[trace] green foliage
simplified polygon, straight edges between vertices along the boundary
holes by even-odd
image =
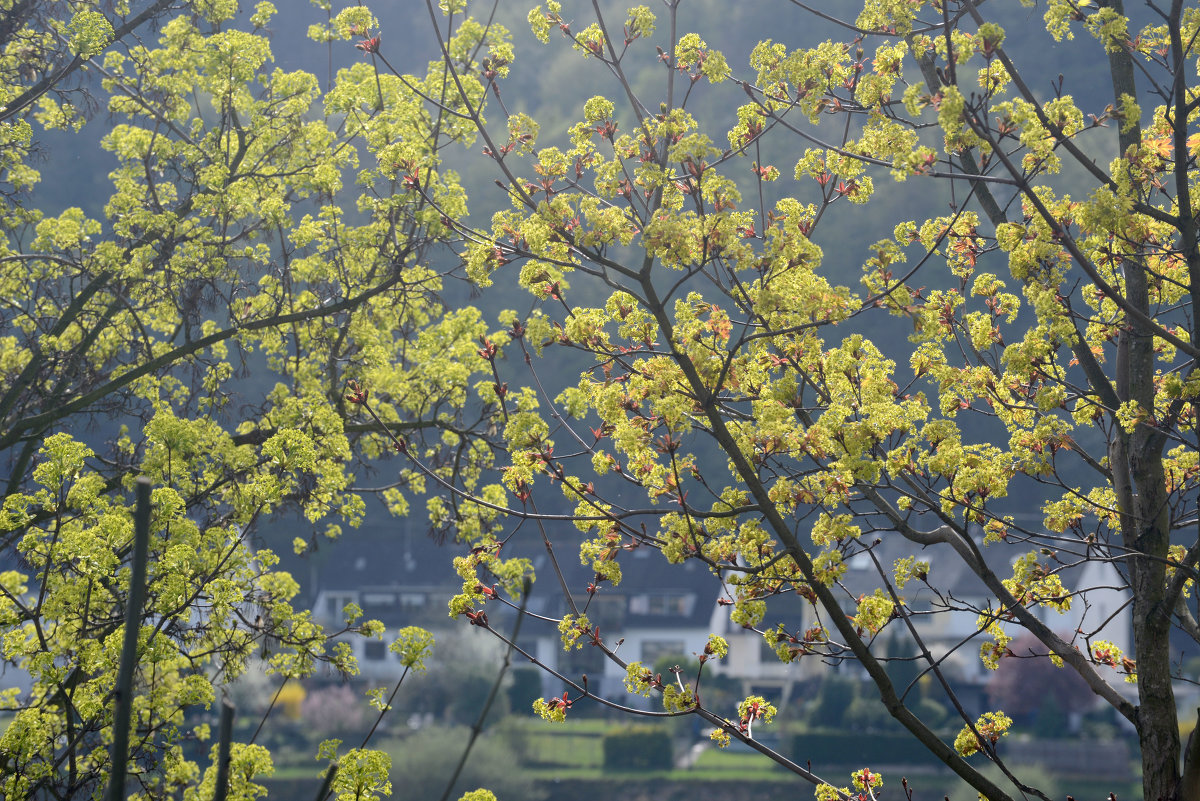
[[[722,55],[720,21],[671,6],[652,29],[632,20],[621,33],[604,13],[545,3],[527,17],[537,39],[579,61],[621,84],[603,95],[581,86],[570,122],[487,150],[511,199],[462,251],[469,273],[485,292],[503,275],[528,290],[537,312],[514,322],[495,348],[526,356],[528,368],[495,371],[505,399],[506,488],[514,499],[514,529],[565,495],[597,583],[621,581],[629,550],[653,547],[670,567],[695,559],[720,577],[732,624],[757,630],[781,660],[857,660],[877,687],[859,703],[864,721],[877,694],[888,708],[918,707],[918,692],[900,700],[882,658],[895,630],[933,676],[970,647],[990,670],[1006,659],[1015,629],[1028,631],[1122,715],[1142,726],[1147,703],[1170,755],[1144,751],[1147,786],[1173,793],[1178,753],[1165,609],[1192,635],[1200,631],[1182,601],[1200,552],[1188,533],[1198,480],[1189,434],[1197,412],[1186,384],[1200,354],[1192,318],[1195,227],[1191,85],[1157,110],[1135,108],[1139,84],[1180,87],[1177,76],[1196,62],[1194,9],[1138,31],[1117,9],[1051,3],[1041,43],[1086,31],[1110,56],[1113,97],[1098,102],[1091,91],[1093,58],[1064,47],[1064,80],[1050,98],[1037,95],[1001,19],[974,5],[885,2],[866,2],[841,41],[760,41],[744,66]],[[738,729],[729,710],[697,709],[686,688],[631,664],[626,688],[640,696],[661,693],[667,712],[704,715],[724,739]],[[1141,653],[1117,658],[1095,610],[1106,582],[1131,602]],[[564,649],[616,647],[569,598],[558,625]],[[978,630],[930,654],[916,625],[942,614],[975,614]],[[904,725],[989,798],[1005,792],[939,745],[930,723],[901,714]],[[967,723],[957,745],[997,758],[988,744],[1007,730],[1002,714]],[[939,584],[939,561],[973,576],[988,597],[961,599]],[[578,354],[578,381],[538,370],[550,347]],[[1129,554],[1125,573],[1096,581],[1072,565],[1089,562],[1099,570]],[[793,597],[807,602],[802,628],[776,623]],[[916,203],[950,183],[950,213]],[[1138,681],[1140,712],[1112,683]],[[566,715],[570,695],[541,705],[548,718]],[[898,341],[888,315],[912,327],[908,344]],[[929,682],[940,696],[954,693],[944,674]],[[780,169],[763,156],[792,153],[794,161]],[[1067,638],[1045,620],[1068,615]],[[1157,65],[1138,74],[1133,60],[1146,56]],[[902,196],[898,182],[922,187]]]
[[[397,637],[388,648],[399,656],[402,665],[415,671],[422,672],[426,670],[425,661],[434,645],[434,639],[429,632],[414,626],[409,626],[400,630]]]
[[[964,613],[978,625],[935,655],[912,647],[932,673],[968,651],[998,670],[1020,628],[1140,731],[1145,796],[1168,798],[1200,765],[1181,761],[1169,631],[1200,635],[1187,601],[1200,559],[1194,524],[1200,470],[1193,438],[1200,395],[1196,217],[1198,11],[1182,3],[1144,28],[1111,4],[1048,3],[1042,31],[1007,32],[990,5],[868,0],[826,40],[761,41],[741,58],[725,45],[728,12],[689,16],[687,3],[607,17],[597,6],[544,2],[526,15],[535,39],[612,83],[596,88],[551,72],[572,96],[550,125],[506,96],[520,52],[500,20],[477,21],[462,1],[438,3],[437,60],[404,74],[367,7],[319,2],[311,40],[364,56],[329,78],[272,67],[271,4],[260,3],[243,25],[234,0],[207,0],[176,10],[159,1],[134,18],[127,3],[9,4],[0,35],[0,401],[0,447],[9,465],[0,536],[19,568],[0,575],[3,660],[32,674],[33,692],[0,694],[14,719],[1,738],[5,798],[97,792],[103,772],[120,616],[128,597],[129,490],[136,475],[154,484],[153,542],[130,760],[148,797],[200,796],[210,778],[181,754],[194,714],[268,645],[271,673],[302,678],[326,663],[348,675],[357,670],[343,635],[381,636],[382,625],[348,606],[344,632],[326,632],[293,603],[299,586],[250,540],[255,522],[287,505],[332,536],[365,514],[355,470],[397,452],[404,459],[384,500],[398,514],[423,498],[431,525],[464,546],[450,612],[489,632],[484,605],[523,593],[534,569],[508,546],[535,529],[537,548],[572,546],[595,575],[587,599],[620,582],[632,550],[658,549],[663,571],[693,560],[712,574],[734,625],[754,629],[782,661],[856,661],[891,710],[902,704],[881,656],[893,633],[925,645],[918,622]],[[33,157],[47,131],[78,128],[92,102],[113,120],[102,141],[113,166],[102,209],[50,203]],[[776,711],[760,696],[721,710],[636,663],[627,667],[630,692],[660,696],[667,714],[702,716],[721,739],[750,738]],[[957,722],[956,757],[924,720],[901,714],[905,727],[989,799],[1008,795],[973,764],[992,759],[1011,721],[1000,711]],[[560,577],[566,612],[545,622],[565,648],[622,660],[600,614]],[[526,291],[528,313],[448,307],[438,254],[454,251],[478,292]],[[478,149],[506,194],[486,215],[468,218],[465,189],[442,159],[459,145]],[[368,798],[390,791],[387,762],[375,751],[345,754],[334,792]],[[1049,75],[1023,73],[1018,38],[1061,56],[1064,77],[1043,97]],[[1108,593],[1129,607],[1136,636],[1123,652],[1095,611]],[[568,691],[534,705],[551,720],[594,692],[581,677],[560,675]],[[249,797],[270,760],[241,743]],[[960,598],[938,581],[969,573],[987,597]],[[409,631],[395,647],[417,669],[428,641]],[[125,426],[114,438],[84,436],[112,414]],[[737,665],[736,642],[697,657]],[[1045,619],[1070,615],[1065,638]],[[1137,683],[1136,704],[1116,686]]]
[[[354,471],[394,449],[388,430],[399,430],[431,466],[404,468],[392,495],[422,494],[429,479],[459,481],[475,490],[489,452],[441,432],[467,430],[463,415],[479,369],[475,341],[487,331],[477,313],[444,309],[444,276],[430,264],[433,251],[453,237],[448,221],[465,213],[465,196],[453,173],[440,171],[440,148],[470,138],[473,130],[424,110],[419,95],[438,93],[440,67],[410,77],[378,76],[364,63],[340,71],[324,92],[316,75],[274,68],[266,2],[258,5],[249,31],[231,23],[238,5],[224,0],[177,7],[159,1],[132,12],[126,3],[8,4],[0,41],[0,279],[8,306],[0,330],[0,448],[8,465],[0,526],[4,562],[0,657],[32,677],[32,691],[3,690],[0,703],[14,714],[0,738],[0,792],[9,799],[101,793],[106,782],[115,674],[129,592],[133,481],[141,475],[154,486],[145,611],[139,624],[129,761],[147,798],[211,797],[216,774],[196,762],[197,717],[262,654],[272,676],[303,678],[323,664],[347,676],[358,671],[345,638],[382,635],[381,623],[351,616],[343,629],[325,630],[295,601],[300,587],[255,540],[256,523],[284,506],[301,511],[317,537],[360,524],[365,508]],[[111,165],[106,194],[88,207],[54,210],[57,186],[41,187],[32,149],[50,129],[79,127],[90,108],[109,122],[101,144]],[[335,790],[344,796],[381,794],[387,786],[387,767],[365,749],[344,757]],[[272,762],[261,746],[235,742],[230,797],[255,798]],[[380,417],[361,421],[344,393],[350,381],[368,385]],[[406,664],[418,669],[432,639],[413,629],[395,643]]]
[[[491,791],[481,788],[465,793],[458,801],[496,801],[496,797]]]
[[[68,50],[80,59],[88,59],[101,53],[112,40],[113,34],[112,26],[104,15],[94,10],[82,10],[75,14],[68,23],[64,32],[68,39]]]

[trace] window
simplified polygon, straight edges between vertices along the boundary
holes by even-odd
[[[597,595],[591,599],[588,610],[589,619],[593,625],[606,630],[613,630],[621,628],[625,620],[626,600],[623,596]]]
[[[361,604],[366,612],[375,615],[387,614],[395,607],[397,600],[395,593],[375,592],[364,592],[362,596]]]
[[[870,559],[864,552],[859,552],[848,558],[845,562],[849,570],[863,571],[872,567],[873,563]]]
[[[765,638],[759,638],[759,663],[762,665],[769,665],[780,662],[777,654],[772,646],[768,644]]]
[[[672,592],[658,592],[636,595],[630,598],[629,610],[631,614],[662,616],[677,616],[686,617],[691,615],[695,605],[696,596],[692,593]]]
[[[342,618],[344,608],[349,604],[356,603],[356,597],[351,594],[338,593],[326,596],[326,605],[325,614],[332,618]]]
[[[580,649],[572,649],[559,654],[559,668],[565,675],[577,678],[582,674],[586,673],[596,676],[602,674],[605,666],[605,657],[603,652],[598,648],[586,644]]]
[[[387,650],[385,642],[377,640],[367,640],[364,645],[364,656],[366,660],[375,661],[382,661],[386,656]]]

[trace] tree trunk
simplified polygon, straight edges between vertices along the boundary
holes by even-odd
[[[1144,801],[1165,801],[1178,798],[1180,746],[1176,705],[1170,672],[1171,610],[1167,599],[1166,564],[1170,542],[1170,517],[1162,454],[1165,441],[1147,420],[1128,434],[1116,428],[1110,446],[1110,458],[1121,517],[1121,532],[1133,601],[1133,638],[1139,699],[1137,723],[1143,770]],[[1116,390],[1120,402],[1135,401],[1146,414],[1153,414],[1155,358],[1152,333],[1136,322],[1129,322],[1118,343]],[[1125,300],[1148,318],[1151,314],[1145,263],[1137,253],[1123,262]],[[1135,69],[1129,50],[1115,47],[1108,55],[1116,108],[1122,106],[1122,96],[1137,97]],[[1120,153],[1141,142],[1142,130],[1138,124],[1119,129]],[[1124,16],[1123,0],[1101,0],[1101,4]]]

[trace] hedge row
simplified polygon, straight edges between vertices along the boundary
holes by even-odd
[[[620,771],[639,770],[671,770],[673,766],[673,757],[671,737],[666,728],[649,726],[631,726],[612,730],[603,736],[604,768]]]
[[[907,733],[874,733],[870,734],[825,731],[796,734],[791,741],[791,758],[799,764],[843,765],[852,764],[861,767],[869,764],[912,765],[941,765],[920,742]]]

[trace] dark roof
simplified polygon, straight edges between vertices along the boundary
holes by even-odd
[[[974,600],[989,594],[981,581],[957,554],[951,545],[944,543],[923,547],[906,539],[897,532],[875,532],[862,535],[858,544],[871,549],[883,569],[891,576],[896,560],[910,556],[930,564],[930,582],[944,594]],[[868,554],[860,554],[851,559],[842,583],[853,595],[872,592],[881,585],[878,574]],[[979,546],[985,559],[996,568],[1001,578],[1009,577],[1009,570],[999,565],[1018,551],[1002,544]],[[914,582],[908,585],[904,595],[922,599],[930,590]]]
[[[453,569],[452,559],[468,550],[461,543],[435,541],[426,533],[422,518],[396,519],[374,509],[360,529],[346,529],[338,540],[308,537],[312,527],[296,519],[260,533],[260,539],[281,557],[280,568],[292,573],[304,590],[296,605],[313,604],[321,592],[352,592],[382,600],[390,594],[397,596],[394,604],[361,604],[368,616],[378,618],[390,626],[447,621],[446,602],[461,590],[462,580]],[[682,565],[669,565],[661,554],[648,547],[620,554],[623,578],[618,587],[603,581],[587,613],[599,625],[608,629],[634,623],[644,627],[705,626],[720,592],[720,584],[706,566],[691,559]],[[506,544],[503,557],[528,557],[534,565],[536,580],[529,602],[529,612],[560,618],[568,609],[541,535],[532,527],[519,531]],[[588,598],[587,586],[595,580],[593,570],[580,564],[577,547],[580,537],[572,530],[572,538],[555,543],[554,557],[576,604],[582,608]],[[428,596],[427,612],[403,607],[401,595],[420,594]],[[298,535],[317,545],[299,557],[292,552],[291,540]]]
[[[705,565],[693,559],[678,565],[670,564],[656,549],[639,548],[619,555],[622,578],[616,587],[610,582],[601,582],[588,610],[589,617],[604,630],[630,626],[662,628],[707,626],[721,589],[719,581]],[[566,556],[556,553],[565,580],[577,606],[581,608],[588,602],[587,586],[593,582],[594,572],[580,564],[577,553]],[[545,613],[557,617],[567,613],[568,607],[549,564],[548,556],[535,557],[539,583],[551,597],[545,603]]]
[[[313,527],[299,519],[286,520],[261,533],[259,537],[281,557],[281,569],[289,570],[302,585],[304,596],[296,605],[313,604],[320,592],[346,591],[383,598],[389,593],[424,593],[428,600],[425,611],[399,611],[400,601],[366,612],[392,626],[446,621],[445,603],[461,589],[462,580],[453,569],[452,559],[467,552],[463,544],[436,541],[428,535],[423,515],[400,520],[372,507],[361,529],[346,528],[340,539],[307,538]],[[603,581],[587,612],[594,622],[609,630],[633,624],[644,627],[706,626],[718,597],[726,595],[720,582],[704,564],[693,559],[674,566],[653,548],[639,548],[619,554],[623,577],[618,587]],[[942,593],[973,602],[989,595],[982,584],[947,543],[923,548],[892,532],[866,532],[854,547],[870,547],[884,569],[890,572],[896,559],[910,555],[930,563],[931,582]],[[559,618],[569,610],[537,527],[529,526],[518,531],[506,544],[504,557],[524,556],[532,560],[537,578],[529,603],[529,612]],[[555,544],[554,556],[577,607],[588,602],[587,588],[595,574],[580,563],[576,546],[581,535],[573,531]],[[870,558],[861,554],[850,561],[842,583],[851,598],[874,591],[881,584]],[[804,619],[805,602],[789,592],[769,600],[766,624],[798,628]],[[980,548],[1002,578],[1009,576],[1007,562],[1029,548],[1001,543]],[[903,593],[919,607],[931,591],[914,582]],[[290,541],[300,535],[317,545],[302,556],[293,555]]]

